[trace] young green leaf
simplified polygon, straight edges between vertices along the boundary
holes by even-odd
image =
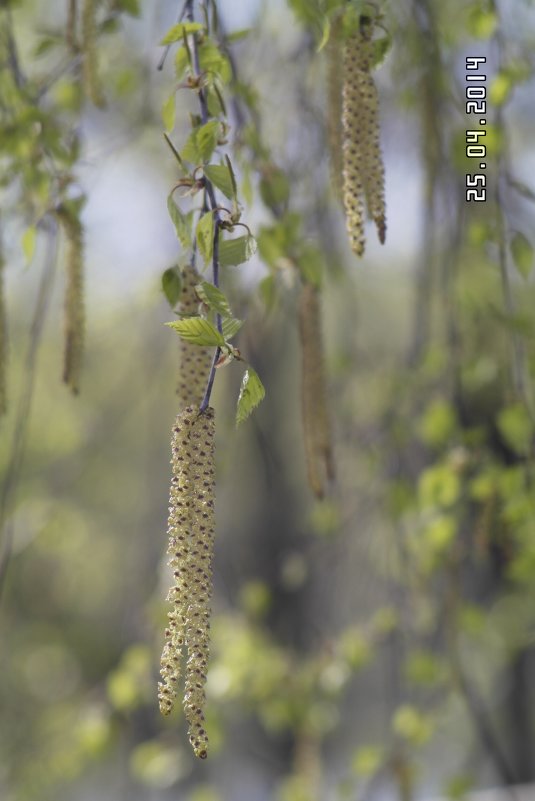
[[[175,267],[171,267],[162,273],[162,289],[172,309],[176,304],[180,296],[182,284],[181,276],[179,270]]]
[[[518,232],[514,234],[511,243],[511,251],[514,262],[517,269],[524,279],[528,279],[533,267],[533,259],[534,253],[533,246],[524,234]]]
[[[193,344],[205,346],[224,346],[225,342],[224,337],[210,321],[200,317],[192,317],[168,323],[165,324],[177,332],[182,339]]]
[[[210,159],[216,146],[221,128],[220,122],[216,120],[212,120],[203,125],[194,129],[190,134],[181,154],[183,159],[193,164],[198,164],[206,162]]]
[[[251,235],[245,235],[235,238],[222,241],[219,246],[219,261],[222,266],[227,266],[238,265],[246,261],[252,257],[256,251],[257,247],[255,238]]]
[[[208,165],[203,169],[206,176],[227,198],[232,199],[235,195],[231,176],[228,167],[225,165]]]
[[[257,373],[249,366],[244,374],[240,390],[237,406],[236,422],[239,424],[245,420],[264,398],[265,394],[265,389]]]
[[[173,92],[170,97],[166,100],[162,107],[162,118],[166,131],[171,132],[175,126],[176,104],[175,99],[175,95]]]
[[[232,318],[232,313],[227,298],[221,290],[210,283],[204,281],[195,287],[197,294],[202,301],[208,305],[210,309],[225,318]]]
[[[172,43],[183,40],[184,36],[198,31],[203,29],[203,25],[199,23],[191,22],[180,23],[173,26],[166,34],[159,44],[163,45],[172,44]]]
[[[168,197],[167,204],[168,211],[175,228],[177,236],[183,248],[187,251],[191,246],[191,235],[187,219],[177,207],[174,201],[171,193]]]
[[[214,221],[213,214],[211,211],[204,214],[200,219],[197,225],[196,232],[197,241],[200,253],[206,263],[207,263],[211,260],[213,251],[214,227]]]
[[[243,321],[236,318],[229,317],[222,320],[222,330],[223,336],[226,342],[227,342],[231,339],[236,335],[243,325]]]

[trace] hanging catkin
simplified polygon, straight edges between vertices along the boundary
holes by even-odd
[[[84,88],[87,96],[96,107],[103,108],[105,105],[105,101],[102,91],[98,71],[98,64],[96,40],[97,39],[96,16],[96,0],[83,0],[81,20],[82,22],[81,31],[83,58],[83,78]]]
[[[338,199],[342,201],[343,151],[342,94],[343,54],[341,34],[341,19],[338,15],[332,22],[329,40],[326,48],[327,64],[327,130],[329,146],[331,187]]]
[[[360,257],[364,251],[364,200],[370,216],[374,219],[381,243],[385,241],[386,227],[384,192],[384,171],[379,138],[380,131],[379,124],[378,95],[371,73],[373,57],[373,27],[369,19],[364,23],[361,18],[360,29],[348,37],[345,43],[343,61],[343,111],[342,115],[343,129],[343,197],[346,214],[346,223],[352,250]]]
[[[66,43],[71,52],[76,53],[78,52],[78,46],[76,33],[77,13],[77,0],[67,0],[67,13],[65,33]]]
[[[306,281],[302,286],[298,311],[302,361],[302,407],[304,438],[309,485],[318,498],[324,497],[327,482],[334,480],[335,473],[329,416],[328,412],[322,341],[321,312],[318,289]]]
[[[63,206],[56,209],[56,214],[63,230],[66,242],[65,264],[66,272],[66,284],[64,305],[65,319],[64,362],[63,379],[74,394],[78,394],[80,386],[80,377],[83,358],[85,327],[84,292],[83,259],[83,246],[82,227],[78,216]]]
[[[7,390],[6,386],[7,358],[7,326],[5,302],[4,291],[4,265],[3,255],[0,251],[0,415],[6,414],[7,408]]]
[[[215,476],[214,453],[215,427],[214,410],[209,406],[202,414],[198,408],[189,406],[179,414],[173,429],[172,448],[172,477],[170,493],[168,527],[168,550],[174,581],[168,595],[172,607],[169,613],[161,662],[161,681],[158,686],[160,711],[165,715],[171,712],[176,698],[183,647],[187,652],[183,706],[189,726],[189,738],[196,756],[204,759],[207,755],[208,740],[204,722],[205,688],[210,638],[210,605],[212,581],[212,563],[215,521]]]
[[[180,404],[180,408],[188,406],[199,406],[202,401],[206,387],[213,356],[213,349],[193,344],[179,338],[179,377],[177,389]],[[196,269],[191,264],[182,269],[182,285],[178,308],[180,316],[189,316],[198,314],[199,299],[196,293],[195,288],[202,280]]]

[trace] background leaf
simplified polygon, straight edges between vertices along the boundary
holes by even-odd
[[[257,373],[249,366],[244,374],[240,390],[237,406],[236,422],[239,424],[244,421],[265,397],[265,389]]]
[[[534,253],[533,247],[531,243],[524,234],[518,232],[514,234],[511,243],[511,252],[516,267],[519,273],[527,280],[532,270]]]

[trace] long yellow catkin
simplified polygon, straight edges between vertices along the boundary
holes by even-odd
[[[326,48],[327,64],[327,129],[330,158],[330,168],[331,186],[337,198],[342,202],[342,193],[341,184],[343,172],[343,155],[342,96],[343,51],[340,33],[341,29],[341,21],[338,16],[332,23],[330,37]]]
[[[330,422],[329,418],[323,352],[320,298],[318,289],[306,281],[302,286],[298,311],[302,361],[302,408],[304,437],[309,485],[316,496],[321,499],[325,494],[327,482],[334,480],[335,473]]]
[[[168,527],[168,550],[174,581],[168,595],[172,607],[169,613],[161,662],[161,681],[158,686],[160,710],[165,716],[172,711],[176,699],[183,648],[187,650],[183,707],[189,726],[189,738],[195,754],[200,758],[207,758],[208,741],[204,717],[206,676],[210,641],[210,603],[212,588],[212,565],[215,522],[215,425],[214,410],[209,406],[202,414],[197,407],[188,407],[178,415],[173,431],[172,448],[172,477],[170,493]]]
[[[4,291],[4,260],[0,252],[0,415],[6,414],[7,408],[7,389],[6,385],[7,359],[7,326]]]
[[[97,39],[96,18],[96,4],[95,0],[84,0],[82,9],[81,22],[81,31],[83,58],[83,81],[86,94],[96,107],[103,108],[106,104],[102,91],[98,71],[98,64],[96,40]]]
[[[213,349],[193,344],[179,338],[179,377],[177,391],[181,408],[188,406],[199,406],[204,396],[213,356]],[[199,284],[202,280],[199,274],[191,264],[182,269],[182,286],[178,309],[180,315],[194,315],[198,313],[199,299],[195,291],[195,286]]]
[[[66,284],[64,305],[65,319],[64,360],[63,379],[74,394],[78,394],[80,387],[80,379],[84,347],[85,331],[84,286],[83,263],[83,233],[81,224],[77,216],[64,207],[59,207],[56,213],[65,235],[66,245],[65,265],[66,271]]]
[[[373,44],[372,40],[373,26],[368,23],[360,25],[360,30],[349,36],[344,44],[343,69],[343,110],[342,114],[343,132],[343,197],[346,214],[346,223],[352,250],[359,256],[363,255],[365,246],[364,229],[364,201],[377,227],[379,239],[383,244],[386,233],[386,219],[384,193],[384,169],[379,138],[380,133],[379,122],[378,95],[371,73],[373,53]]]

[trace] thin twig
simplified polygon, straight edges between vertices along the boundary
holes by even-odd
[[[212,280],[215,287],[219,289],[219,252],[220,218],[213,185],[205,175],[205,189],[210,205],[210,212],[213,216],[214,222],[214,229],[212,255]],[[221,348],[217,347],[215,352],[210,371],[205,394],[201,403],[200,409],[201,413],[208,407],[213,387],[217,365],[221,352]],[[191,37],[191,47],[194,78],[199,79],[201,74],[197,39],[195,33]],[[206,124],[209,119],[209,113],[206,96],[204,90],[198,80],[199,86],[198,92],[202,124]],[[186,0],[183,11],[186,18],[189,22],[193,22],[194,18],[193,9],[193,0]],[[217,313],[216,320],[218,332],[222,333],[222,317]],[[206,211],[206,195],[203,209]]]
[[[6,523],[12,504],[25,454],[27,434],[34,388],[38,351],[49,305],[57,261],[58,232],[56,223],[52,223],[48,235],[47,249],[31,327],[29,344],[25,362],[25,373],[19,401],[17,406],[18,410],[10,455],[3,485],[0,494],[0,534],[3,538],[0,553],[0,597],[4,588],[7,570],[12,549],[13,533],[13,522]]]
[[[171,47],[171,44],[168,44],[165,49],[160,59],[157,66],[157,70],[159,71],[163,70],[164,65]],[[184,1],[182,8],[178,15],[176,24],[180,24],[186,12],[188,4],[188,0]]]

